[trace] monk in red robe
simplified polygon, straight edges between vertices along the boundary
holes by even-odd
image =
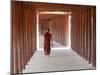
[[[48,31],[44,33],[44,53],[46,56],[50,56],[51,47],[51,43],[53,47],[52,37],[52,33],[51,35],[50,30],[49,28]]]

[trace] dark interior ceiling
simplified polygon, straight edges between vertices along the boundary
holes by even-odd
[[[37,2],[32,2],[30,3],[33,9],[33,10],[38,11],[60,11],[69,12],[78,11],[76,10],[80,9],[84,7],[88,7],[86,6],[90,7],[87,5],[81,5],[67,4],[63,4],[51,3]]]
[[[50,3],[36,2],[31,2],[30,4],[32,8],[33,11],[43,12],[41,11],[46,12],[44,11],[49,12],[77,12],[78,10],[88,6],[89,7],[88,5],[78,5],[68,4],[64,4]],[[39,19],[42,20],[51,19],[58,16],[61,16],[61,14],[39,14]],[[63,15],[64,15],[64,14],[63,13]]]
[[[48,3],[40,3],[34,2],[33,1],[32,6],[35,10],[42,11],[64,11],[69,12],[73,10],[71,9],[75,9],[80,6],[74,5],[62,4]]]
[[[83,5],[69,4],[64,4],[56,3],[52,3],[38,2],[24,1],[20,1],[25,4],[26,4],[26,8],[25,8],[26,10],[29,6],[30,8],[33,12],[36,11],[34,12],[39,11],[39,12],[42,11],[54,11],[59,12],[57,11],[66,12],[76,12],[80,9],[84,8],[85,7],[90,7],[93,5]]]

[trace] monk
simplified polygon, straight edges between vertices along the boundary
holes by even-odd
[[[53,47],[52,35],[50,32],[50,29],[48,29],[47,32],[44,33],[44,52],[45,56],[48,56],[49,58],[51,49],[51,43]]]

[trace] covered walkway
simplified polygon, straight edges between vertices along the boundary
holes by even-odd
[[[96,7],[94,6],[83,5],[63,4],[49,3],[33,2],[13,1],[12,2],[12,37],[11,64],[11,74],[28,73],[40,72],[51,71],[73,70],[86,69],[95,69],[96,67]],[[55,49],[52,48],[51,55],[50,57],[46,57],[44,56],[43,47],[43,34],[46,30],[49,27],[53,35],[54,47]],[[41,34],[40,37],[37,37],[38,32],[42,33]],[[41,50],[39,50],[39,48],[38,43],[40,46]],[[58,50],[57,47],[60,47]],[[41,40],[40,41],[40,42],[37,41]]]

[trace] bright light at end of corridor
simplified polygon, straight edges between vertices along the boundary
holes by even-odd
[[[45,11],[41,11],[43,12],[37,12],[40,14],[71,14],[71,12],[55,12],[51,11],[53,12]]]
[[[67,49],[71,49],[71,20],[70,22],[71,18],[71,15],[70,17],[71,12],[56,12],[50,11],[52,12],[47,11],[43,11],[41,12],[37,12],[36,21],[37,19],[37,35],[36,33],[37,37],[37,50],[43,50],[43,48],[39,48],[39,14],[64,14],[69,15],[69,20],[68,18],[69,24],[69,40],[68,38],[69,42],[67,47],[62,47],[52,48],[50,48],[54,50]]]

